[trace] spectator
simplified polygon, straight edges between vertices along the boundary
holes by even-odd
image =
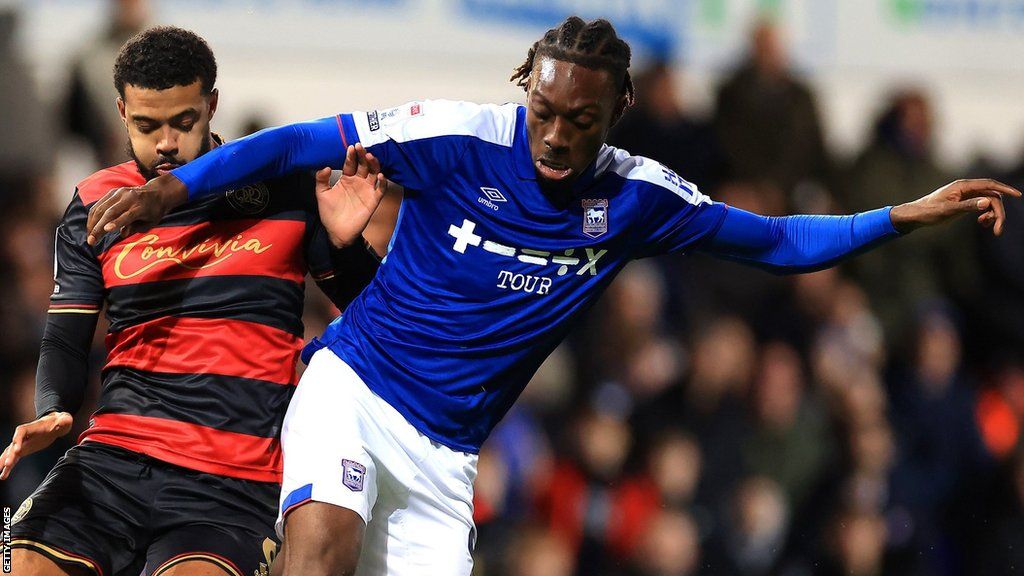
[[[775,187],[789,200],[797,185],[808,180],[823,180],[827,174],[827,157],[815,100],[810,88],[795,76],[789,66],[778,28],[771,21],[761,21],[752,29],[749,57],[719,89],[717,97],[716,128],[725,154],[728,177]]]
[[[609,533],[621,520],[623,515],[619,490],[624,465],[632,443],[632,435],[629,427],[616,415],[591,409],[586,411],[577,418],[573,430],[573,454],[556,465],[546,488],[539,496],[541,519],[574,553],[580,574],[597,574],[606,567],[614,565]]]
[[[850,172],[842,199],[845,210],[854,211],[909,201],[913,190],[933,190],[949,181],[952,177],[939,167],[933,156],[933,124],[931,103],[922,91],[908,90],[896,94],[876,122],[873,139],[856,160]],[[930,230],[919,230],[913,234],[863,255],[850,263],[849,267],[867,292],[879,316],[889,343],[897,347],[906,346],[911,339],[906,327],[914,325],[913,312],[921,302],[943,296],[943,270],[956,263],[955,259],[941,257],[945,249],[941,240],[949,231],[935,233]],[[906,355],[909,351],[903,348],[898,355]]]
[[[916,527],[908,554],[923,554],[927,572],[938,573],[941,565],[949,565],[950,538],[970,521],[974,505],[973,480],[987,472],[987,456],[974,416],[974,393],[961,367],[961,345],[959,333],[948,311],[936,306],[923,312],[917,326],[918,332],[915,361],[910,367],[896,371],[892,384],[893,415],[900,458],[893,472],[893,502],[907,511]],[[965,517],[956,513],[963,509]]]
[[[101,34],[91,39],[74,58],[71,67],[70,83],[62,104],[64,128],[69,134],[83,138],[93,151],[97,165],[106,166],[117,164],[127,159],[124,149],[124,127],[114,104],[118,96],[110,80],[111,69],[120,48],[130,38],[145,28],[149,18],[148,0],[109,0],[110,15],[107,26]]]
[[[47,205],[40,191],[44,190],[54,157],[45,108],[35,88],[36,83],[15,42],[19,19],[19,14],[14,7],[0,7],[0,211],[6,213],[14,207]]]
[[[538,528],[528,526],[515,538],[509,550],[506,560],[508,576],[571,576],[576,573],[572,550],[552,532]]]
[[[640,546],[634,558],[634,571],[629,574],[633,576],[690,576],[698,573],[701,555],[699,533],[695,523],[686,513],[678,511],[661,511],[649,524],[640,541]]]
[[[790,513],[786,495],[777,483],[765,476],[751,476],[742,481],[735,492],[727,529],[715,547],[717,551],[715,560],[709,564],[714,574],[745,576],[766,576],[781,571],[785,560],[786,544],[789,529]]]
[[[629,264],[609,288],[600,305],[600,322],[587,336],[587,349],[591,351],[586,362],[582,363],[588,373],[587,380],[593,383],[615,382],[625,387],[638,404],[649,402],[682,379],[687,359],[685,349],[665,328],[665,315],[666,287],[657,267],[648,262],[641,261]]]
[[[642,95],[635,106],[628,110],[609,136],[609,143],[626,150],[635,155],[657,158],[669,168],[704,191],[716,190],[722,171],[722,159],[714,131],[710,123],[687,113],[677,90],[677,79],[671,64],[657,60],[634,77],[637,93]]]
[[[886,566],[885,550],[886,528],[884,519],[878,513],[859,511],[844,511],[837,515],[832,526],[832,539],[829,558],[815,573],[821,576],[881,576],[892,573]]]
[[[646,459],[645,470],[624,482],[618,496],[622,516],[615,525],[609,527],[609,537],[614,551],[620,558],[627,559],[633,556],[642,544],[642,539],[653,519],[662,510],[693,510],[695,506],[694,499],[701,474],[701,461],[700,448],[690,435],[670,429],[654,442]],[[694,519],[698,526],[703,522],[706,532],[712,522],[712,511],[697,504],[695,511],[701,519]]]
[[[685,386],[672,388],[634,418],[635,427],[645,443],[658,436],[661,430],[680,425],[694,436],[701,448],[702,475],[696,500],[712,509],[718,509],[725,505],[734,484],[744,473],[742,441],[747,435],[750,425],[745,406],[746,393],[750,387],[756,352],[756,345],[749,326],[737,318],[722,316],[698,335],[694,347],[691,374]]]
[[[829,436],[824,415],[815,398],[806,394],[802,368],[796,351],[784,344],[773,343],[764,347],[753,394],[755,425],[751,433],[744,442],[744,455],[748,470],[772,479],[780,487],[788,505],[798,508],[802,506],[819,480],[827,462]]]

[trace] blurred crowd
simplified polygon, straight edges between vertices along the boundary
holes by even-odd
[[[780,277],[696,254],[635,262],[629,265],[566,343],[549,359],[481,452],[475,499],[477,573],[488,576],[899,575],[1010,574],[1024,565],[1024,204],[1010,202],[1006,234],[996,239],[969,219],[897,240],[838,268],[808,275]],[[612,134],[612,144],[661,161],[715,199],[762,214],[849,213],[912,200],[958,177],[993,176],[1024,188],[1024,164],[1003,174],[981,159],[963,173],[951,173],[933,156],[934,120],[928,92],[902,87],[880,106],[868,141],[854,158],[837,157],[827,148],[814,90],[792,70],[776,29],[766,22],[754,28],[747,57],[721,82],[711,117],[690,114],[672,66],[656,63],[636,74],[638,100]],[[110,66],[117,49],[147,18],[121,1],[109,28],[74,58],[67,90],[55,110],[42,105],[25,62],[13,44],[14,12],[0,12],[0,251],[0,362],[0,435],[33,418],[34,369],[52,281],[52,235],[59,215],[53,210],[71,191],[54,190],[53,151],[58,142],[74,139],[90,149],[97,168],[125,160],[123,129],[112,116]],[[26,460],[0,488],[2,506],[16,507],[73,441],[74,437]],[[306,316],[307,336],[316,335],[337,311],[310,288]],[[77,417],[77,434],[89,419],[105,354],[102,321],[94,341],[91,400]]]

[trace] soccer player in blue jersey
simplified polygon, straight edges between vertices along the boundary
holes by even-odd
[[[111,230],[147,226],[173,206],[270,176],[340,163],[348,146],[355,145],[362,159],[375,155],[386,175],[407,189],[390,252],[373,282],[303,355],[309,364],[287,414],[283,435],[285,466],[279,529],[284,529],[284,568],[287,574],[470,574],[474,539],[471,499],[477,451],[548,354],[629,260],[666,253],[696,250],[785,273],[821,269],[914,229],[970,213],[1000,234],[1004,223],[1003,196],[1021,196],[1017,190],[992,180],[957,181],[911,203],[848,216],[763,217],[717,203],[660,163],[605,145],[607,132],[634,98],[629,73],[630,50],[606,20],[587,22],[572,16],[537,42],[512,78],[528,92],[527,106],[428,101],[271,129],[224,146],[144,186],[114,190],[90,213],[89,228],[94,239]],[[356,240],[380,198],[369,189],[320,208],[334,214],[330,231],[342,242]]]

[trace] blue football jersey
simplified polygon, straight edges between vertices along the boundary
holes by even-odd
[[[320,341],[349,364],[375,393],[393,406],[426,436],[454,449],[475,453],[579,315],[589,308],[630,259],[686,250],[715,234],[727,211],[663,165],[606,145],[574,186],[575,194],[568,207],[555,205],[538,185],[527,138],[525,107],[513,104],[499,106],[447,101],[423,101],[385,110],[337,116],[343,145],[359,142],[380,159],[385,175],[407,189],[389,252],[374,281],[327,330]]]

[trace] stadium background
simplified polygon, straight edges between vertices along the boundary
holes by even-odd
[[[697,256],[635,262],[545,366],[482,452],[477,490],[478,572],[485,575],[882,574],[1012,574],[1024,567],[1024,472],[1020,428],[1024,410],[1024,205],[1010,205],[1007,235],[992,240],[967,221],[914,235],[833,271],[786,279]],[[634,45],[639,104],[621,123],[612,142],[663,161],[712,197],[763,213],[851,211],[910,200],[953,178],[984,175],[1024,186],[1024,0],[294,0],[140,1],[0,0],[0,362],[0,438],[31,417],[34,368],[50,289],[53,229],[79,178],[124,157],[124,135],[117,123],[109,68],[120,43],[141,26],[165,22],[192,28],[210,41],[220,64],[221,106],[213,127],[230,139],[271,124],[431,97],[497,102],[523,99],[507,79],[534,39],[568,13],[609,17]],[[16,508],[70,443],[22,461],[11,480],[0,485],[0,505]],[[310,290],[306,326],[311,336],[332,318],[328,303]],[[103,362],[101,335],[94,342],[94,373]],[[88,406],[78,416],[76,434],[88,422]]]

